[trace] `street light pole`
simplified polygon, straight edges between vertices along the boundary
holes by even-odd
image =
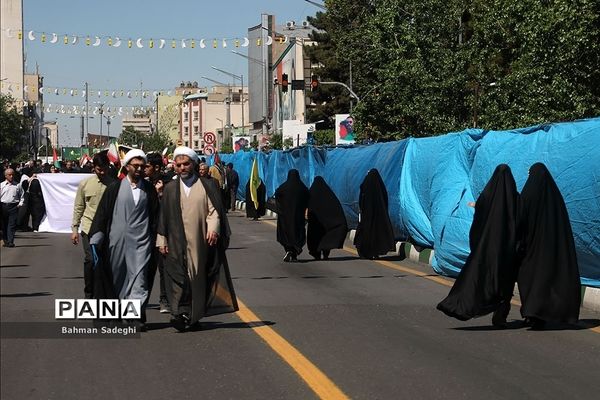
[[[226,101],[227,108],[226,119],[226,127],[225,125],[226,130],[224,133],[224,137],[223,141],[228,142],[231,137],[231,102],[232,90],[230,84],[226,84],[204,76],[202,76],[203,79],[210,81],[219,85],[226,86],[228,87],[228,98]]]
[[[266,127],[268,116],[268,99],[269,95],[268,82],[268,76],[270,72],[270,68],[265,61],[260,60],[246,55],[241,53],[234,50],[231,50],[232,53],[249,60],[262,66],[263,70],[261,74],[264,94],[266,99],[262,99],[263,117],[263,133],[266,133]]]
[[[242,89],[240,97],[241,107],[242,129],[242,136],[244,133],[245,125],[244,104],[244,85],[243,74],[241,75],[237,75],[233,73],[211,66],[211,68],[222,73],[232,77],[233,79],[234,77],[234,85],[235,83],[235,79],[239,79],[241,83],[241,89]]]

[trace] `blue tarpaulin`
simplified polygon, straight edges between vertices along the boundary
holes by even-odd
[[[524,186],[529,167],[536,162],[543,162],[548,167],[564,197],[573,229],[582,283],[600,288],[600,117],[576,122],[551,124],[506,131],[487,131],[472,129],[439,136],[347,148],[324,149],[305,147],[287,151],[274,151],[268,154],[257,152],[242,152],[221,156],[224,162],[233,162],[240,176],[240,189],[237,195],[242,199],[254,157],[259,157],[260,174],[267,188],[267,196],[271,197],[279,185],[285,181],[288,169],[297,168],[305,184],[309,187],[315,176],[321,175],[340,199],[350,228],[355,228],[358,220],[358,204],[359,186],[370,168],[378,168],[388,191],[390,216],[397,240],[406,240],[435,250],[434,269],[441,274],[456,276],[467,258],[469,251],[468,237],[474,210],[466,205],[477,198],[498,164],[504,163],[510,165],[519,191]]]

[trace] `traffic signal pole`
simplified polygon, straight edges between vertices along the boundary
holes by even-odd
[[[352,89],[347,85],[341,82],[337,82],[333,81],[331,82],[319,81],[319,84],[328,85],[337,85],[342,86],[347,89],[350,93],[352,97],[354,97],[359,103],[360,99]]]

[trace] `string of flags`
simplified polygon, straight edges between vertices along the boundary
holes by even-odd
[[[122,47],[143,49],[144,48],[157,49],[170,48],[174,49],[215,48],[226,48],[230,46],[238,48],[252,45],[259,46],[270,46],[275,41],[281,44],[289,42],[289,37],[285,35],[279,35],[274,38],[268,35],[265,41],[261,38],[236,37],[230,38],[154,38],[132,37],[126,38],[118,36],[86,34],[87,35],[69,34],[49,33],[32,30],[26,31],[9,29],[3,29],[7,37],[21,40],[38,41],[45,44],[82,45],[93,47],[106,46],[116,48]]]
[[[120,116],[124,115],[153,113],[157,111],[157,106],[117,106],[113,105],[100,107],[95,105],[88,105],[89,115],[97,115],[101,113],[107,116]],[[77,115],[86,115],[86,109],[85,105],[53,104],[44,104],[44,113],[72,114]],[[168,109],[168,106],[162,106],[163,111]]]
[[[171,89],[98,89],[88,88],[88,97],[135,98],[146,98],[151,96],[155,97],[165,95],[170,96],[175,94],[175,90]],[[38,90],[40,94],[45,95],[69,96],[74,97],[86,97],[86,89],[67,87],[53,87],[40,87]],[[20,84],[16,83],[3,81],[1,84],[2,89],[6,88],[9,91],[20,91]],[[200,88],[185,88],[187,93],[200,93],[206,90]],[[29,88],[28,85],[23,85],[23,91],[27,92]]]

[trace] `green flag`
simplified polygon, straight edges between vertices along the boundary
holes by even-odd
[[[257,158],[254,158],[252,166],[251,174],[250,179],[250,189],[251,199],[254,203],[255,209],[258,209],[259,203],[258,195],[257,190],[260,184],[260,179],[258,169],[258,163]]]

